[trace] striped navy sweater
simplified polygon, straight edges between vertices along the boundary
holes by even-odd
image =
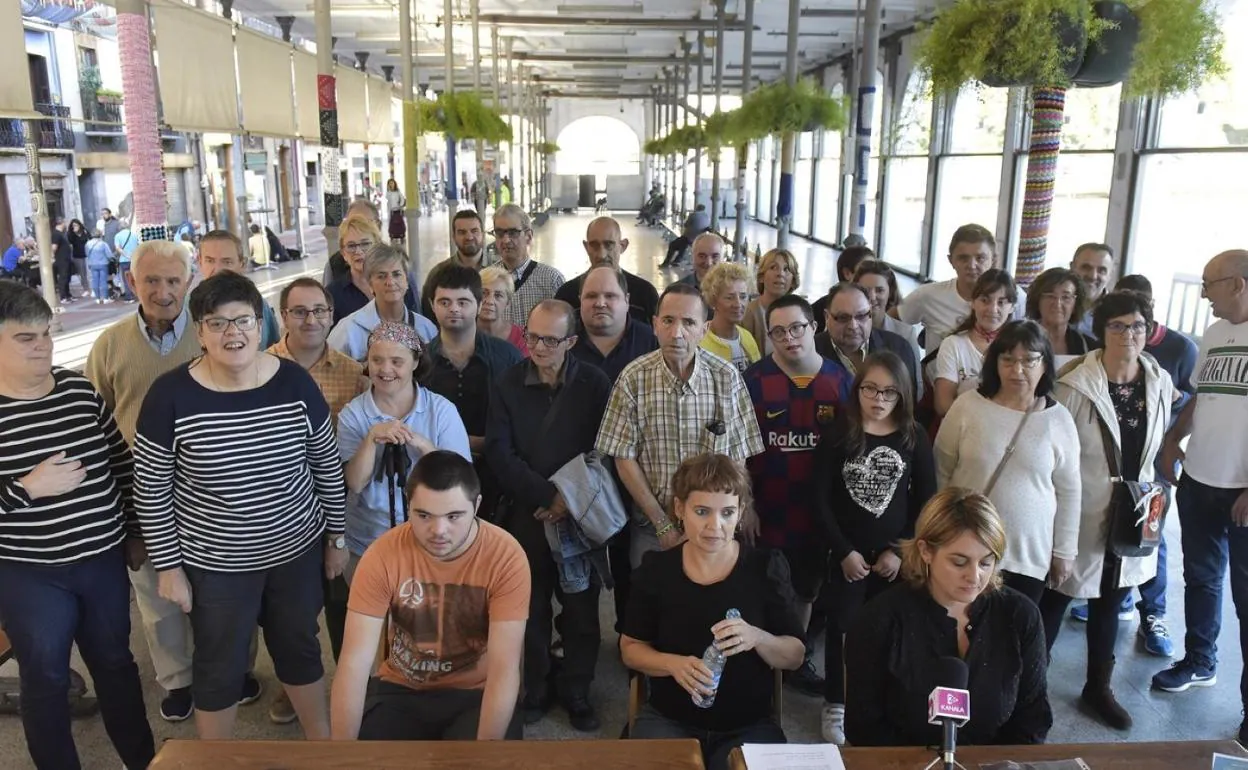
[[[78,562],[110,549],[123,541],[126,525],[137,534],[137,523],[131,502],[132,456],[106,404],[87,379],[69,370],[54,367],[52,391],[39,399],[0,398],[0,560],[45,565],[60,565]],[[66,494],[32,500],[20,481],[40,463],[64,450],[69,461],[79,461],[86,467],[86,476],[79,486]]]
[[[275,376],[257,388],[234,392],[211,391],[194,380],[186,364],[156,379],[139,413],[135,445],[135,501],[149,555],[157,570],[167,570],[186,565],[223,573],[266,569],[289,561],[306,551],[323,533],[341,534],[344,530],[345,486],[327,404],[312,378],[299,365],[283,359]]]

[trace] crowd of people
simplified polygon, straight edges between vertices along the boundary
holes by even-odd
[[[248,278],[238,237],[218,230],[201,238],[196,285],[188,252],[170,240],[140,243],[126,270],[139,307],[99,336],[82,374],[51,366],[50,309],[31,288],[0,281],[0,612],[19,664],[27,748],[38,768],[78,768],[67,706],[69,647],[76,642],[97,689],[106,729],[126,768],[146,768],[155,750],[129,640],[132,586],[168,722],[193,718],[201,739],[231,738],[238,707],[262,697],[254,659],[262,636],[282,688],[269,717],[299,724],[308,740],[516,739],[557,705],[577,731],[602,728],[590,692],[602,643],[600,592],[612,591],[620,656],[647,698],[630,720],[632,738],[696,737],[708,766],[720,770],[738,744],[786,740],[776,717],[776,679],[824,699],[817,717],[825,741],[861,745],[922,745],[940,741],[924,710],[937,658],[965,658],[974,706],[962,743],[1042,743],[1053,724],[1046,683],[1049,653],[1067,611],[1088,621],[1085,707],[1111,728],[1132,725],[1112,686],[1119,613],[1138,587],[1147,650],[1172,655],[1164,618],[1164,540],[1119,510],[1131,490],[1163,514],[1175,483],[1184,549],[1186,656],[1156,675],[1152,686],[1171,693],[1216,682],[1221,583],[1229,560],[1235,605],[1248,608],[1248,347],[1248,251],[1223,252],[1204,267],[1203,290],[1217,319],[1197,346],[1155,320],[1147,280],[1129,275],[1110,291],[1114,255],[1099,243],[1081,247],[1070,268],[1044,272],[1026,297],[998,262],[992,234],[974,224],[959,229],[948,252],[957,277],[902,297],[890,267],[861,245],[842,253],[835,286],[808,303],[793,253],[772,249],[752,269],[723,261],[724,241],[708,231],[690,239],[694,271],[661,290],[618,266],[629,244],[614,219],[594,218],[584,240],[588,269],[571,280],[535,258],[530,217],[511,203],[494,211],[490,252],[482,217],[470,210],[454,216],[454,251],[418,289],[402,251],[382,242],[378,212],[365,202],[349,211],[323,281],[302,277],[285,287],[275,313]],[[337,668],[329,684],[318,640],[322,613]],[[811,641],[826,633],[821,677]]]

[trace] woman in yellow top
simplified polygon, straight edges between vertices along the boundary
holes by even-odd
[[[713,312],[707,331],[699,344],[702,348],[733,364],[741,372],[760,359],[761,353],[755,338],[741,323],[745,317],[749,294],[749,272],[744,266],[734,263],[721,263],[712,268],[704,277],[700,287],[705,301]]]
[[[253,223],[250,227],[250,235],[248,243],[252,262],[257,269],[276,269],[270,262],[271,255],[267,235],[259,225]]]
[[[761,353],[766,355],[771,353],[771,342],[767,336],[766,313],[772,302],[781,297],[796,291],[800,285],[798,263],[792,252],[782,249],[772,249],[763,255],[757,267],[756,282],[759,295],[747,306],[743,325],[762,345]]]

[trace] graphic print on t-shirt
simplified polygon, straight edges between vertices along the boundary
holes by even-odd
[[[413,683],[429,684],[445,676],[474,668],[483,658],[488,637],[488,594],[484,587],[427,583],[412,578],[403,582],[390,610],[391,632],[389,663],[395,671]]]
[[[1211,349],[1196,376],[1197,394],[1219,394],[1237,396],[1248,396],[1248,345],[1228,345]]]
[[[878,446],[866,455],[847,460],[843,466],[843,478],[851,498],[857,504],[878,518],[887,510],[905,470],[905,463],[900,454],[888,446]]]

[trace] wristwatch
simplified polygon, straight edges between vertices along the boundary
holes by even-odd
[[[327,544],[335,550],[342,550],[346,548],[344,535],[340,534],[336,535],[331,535],[327,536]]]

